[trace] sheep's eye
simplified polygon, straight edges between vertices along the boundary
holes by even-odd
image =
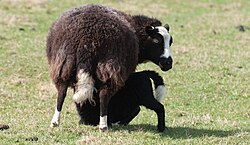
[[[159,40],[155,38],[152,40],[154,43],[159,43]]]

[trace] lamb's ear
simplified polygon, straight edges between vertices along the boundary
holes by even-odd
[[[165,24],[164,26],[169,32],[170,28],[168,24]]]
[[[155,27],[154,29],[154,26],[146,26],[145,30],[148,35],[151,35],[154,31]]]

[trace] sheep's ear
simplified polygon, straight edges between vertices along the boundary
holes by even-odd
[[[148,35],[151,35],[154,31],[155,27],[153,26],[146,26],[145,30]]]
[[[169,32],[170,28],[168,24],[165,24],[164,26]]]

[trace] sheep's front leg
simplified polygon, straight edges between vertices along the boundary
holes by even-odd
[[[100,118],[99,127],[99,131],[102,132],[108,131],[107,114],[108,104],[111,97],[112,96],[109,96],[108,90],[106,88],[101,90],[100,91],[99,95],[100,99]]]
[[[53,127],[51,128],[59,126],[60,122],[60,115],[62,108],[64,100],[66,96],[67,90],[67,86],[65,85],[63,86],[57,86],[58,94],[57,102],[57,106],[55,110],[55,112],[51,121],[50,127]]]

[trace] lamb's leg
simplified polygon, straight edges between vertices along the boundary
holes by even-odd
[[[143,105],[147,108],[148,108],[155,111],[157,115],[158,119],[158,130],[159,132],[163,132],[165,129],[165,113],[164,106],[155,99],[154,100],[153,96],[149,98],[144,100],[142,104]]]
[[[59,126],[60,122],[60,115],[62,108],[64,100],[66,96],[67,90],[67,85],[63,85],[61,86],[57,86],[58,94],[57,102],[57,106],[51,122],[50,127],[55,127]]]
[[[140,107],[138,107],[134,110],[133,110],[129,116],[126,117],[128,118],[126,118],[118,123],[118,124],[123,125],[128,125],[132,120],[133,119],[137,116],[140,111]]]
[[[99,130],[100,132],[104,132],[108,130],[108,126],[107,113],[108,105],[110,98],[110,96],[107,89],[105,88],[103,89],[101,89],[99,94],[100,100],[100,115]]]

